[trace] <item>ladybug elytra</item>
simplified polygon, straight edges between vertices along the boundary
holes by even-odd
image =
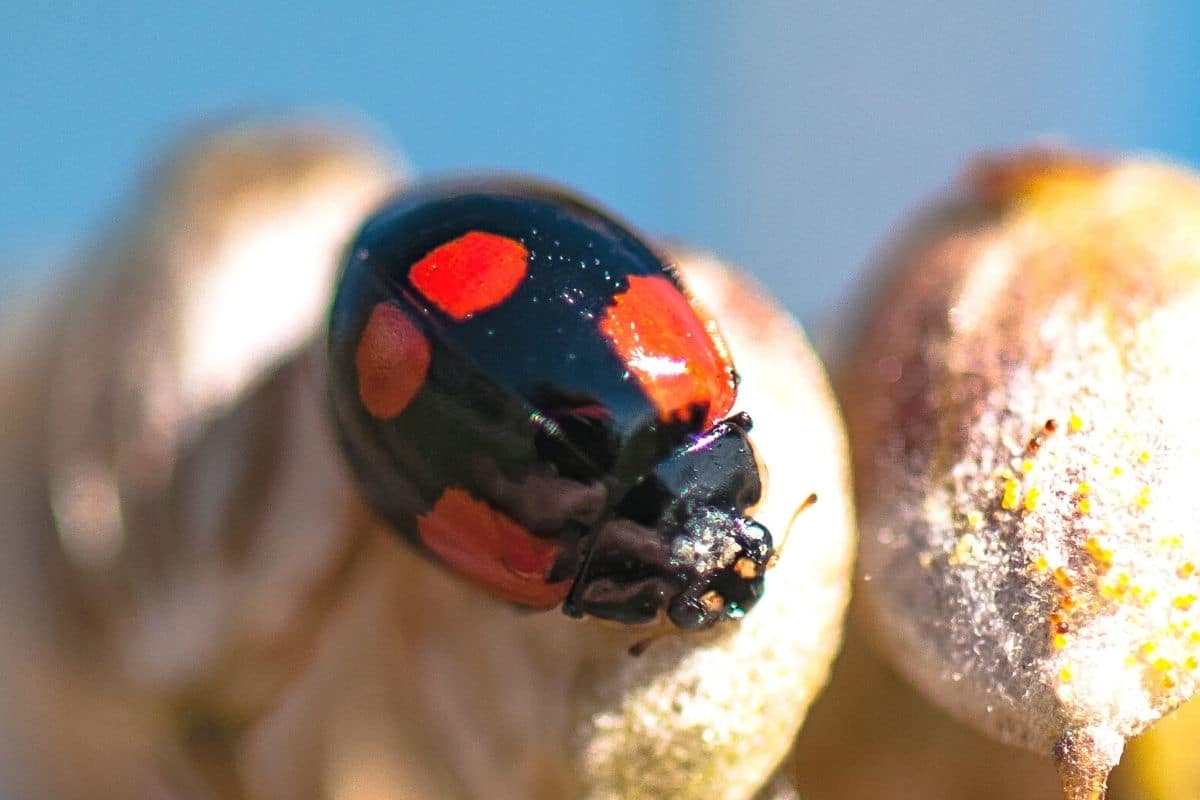
[[[750,416],[730,413],[736,394],[736,375],[716,327],[695,310],[666,261],[626,226],[560,189],[522,180],[496,178],[426,184],[398,195],[365,224],[350,250],[333,305],[329,337],[329,382],[339,435],[368,502],[412,544],[495,596],[514,604],[637,624],[665,615],[685,630],[744,615],[758,600],[773,549],[770,532],[745,514],[759,500],[762,479],[748,437]]]

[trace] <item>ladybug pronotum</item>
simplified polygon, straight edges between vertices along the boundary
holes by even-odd
[[[666,615],[678,628],[692,629],[743,616],[759,599],[773,548],[770,532],[745,514],[759,500],[762,480],[748,437],[751,421],[745,412],[729,416],[736,396],[737,376],[715,325],[696,311],[665,259],[622,223],[560,189],[520,179],[484,179],[428,183],[397,196],[365,224],[350,250],[333,305],[329,335],[330,391],[341,441],[367,500],[406,540],[470,582],[512,604],[639,625]]]

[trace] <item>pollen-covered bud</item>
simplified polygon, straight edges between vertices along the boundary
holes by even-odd
[[[677,254],[681,277],[697,301],[717,318],[741,374],[738,403],[754,410],[753,445],[765,473],[764,492],[753,513],[773,534],[778,557],[762,577],[766,589],[754,610],[735,622],[657,640],[638,658],[631,658],[601,638],[608,630],[582,628],[565,619],[545,629],[543,648],[555,651],[570,643],[570,658],[581,666],[572,703],[576,732],[569,761],[577,786],[573,796],[592,798],[750,798],[786,754],[810,704],[824,683],[839,642],[855,537],[842,432],[834,400],[818,361],[797,324],[746,277],[708,256],[686,252]],[[782,779],[758,797],[788,798],[792,792]],[[628,639],[646,635],[637,631],[618,634]],[[749,571],[755,564],[736,565],[731,569]]]
[[[986,161],[969,170],[960,188],[900,242],[838,382],[849,426],[862,526],[860,577],[865,620],[892,661],[935,702],[1001,740],[1054,756],[1069,799],[1098,798],[1125,742],[1193,694],[1200,674],[1200,491],[1191,483],[1200,452],[1200,179],[1177,168],[1145,161],[1102,161],[1044,152]]]

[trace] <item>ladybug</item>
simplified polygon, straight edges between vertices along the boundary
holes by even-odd
[[[516,605],[634,624],[654,622],[663,614],[679,629],[694,629],[743,616],[760,598],[774,550],[769,530],[745,514],[761,497],[761,476],[748,436],[752,420],[744,413],[730,415],[738,378],[715,325],[695,309],[667,261],[626,225],[562,189],[518,178],[430,182],[398,195],[366,222],[349,251],[330,314],[328,381],[340,441],[367,500],[407,541],[490,594]]]

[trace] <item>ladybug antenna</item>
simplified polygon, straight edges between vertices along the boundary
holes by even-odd
[[[818,497],[816,493],[810,493],[797,507],[793,512],[784,530],[784,537],[767,562],[766,569],[770,569],[775,565],[791,535],[791,531],[800,515],[807,509],[814,505],[817,501]]]

